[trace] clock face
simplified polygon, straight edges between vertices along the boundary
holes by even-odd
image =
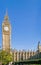
[[[8,31],[9,29],[6,25],[4,28],[5,31]]]

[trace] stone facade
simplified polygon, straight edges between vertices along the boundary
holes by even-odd
[[[5,51],[10,52],[10,38],[11,32],[11,28],[8,17],[7,13],[6,11],[6,16],[4,18],[4,22],[2,24],[2,49]]]
[[[36,56],[34,55],[36,55],[41,52],[41,46],[38,42],[38,46],[36,51],[34,51],[30,50],[32,51],[27,50],[29,51],[21,50],[23,51],[19,50],[18,52],[15,48],[12,52],[13,56],[13,61],[19,61],[26,60],[34,56],[35,58]]]
[[[13,61],[20,61],[28,59],[32,56],[33,56],[37,53],[36,52],[32,51],[26,51],[24,50],[20,51],[22,50],[17,51],[15,48],[12,53],[13,53]]]

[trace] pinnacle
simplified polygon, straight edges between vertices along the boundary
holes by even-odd
[[[8,13],[6,9],[6,14],[4,18],[6,20],[8,20]]]

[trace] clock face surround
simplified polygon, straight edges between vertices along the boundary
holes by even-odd
[[[10,30],[9,29],[8,26],[5,26],[4,29],[6,31]]]

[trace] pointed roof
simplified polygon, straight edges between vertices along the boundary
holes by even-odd
[[[40,45],[40,41],[38,41],[38,48]]]
[[[8,20],[8,13],[6,9],[6,16],[5,14],[4,20]]]

